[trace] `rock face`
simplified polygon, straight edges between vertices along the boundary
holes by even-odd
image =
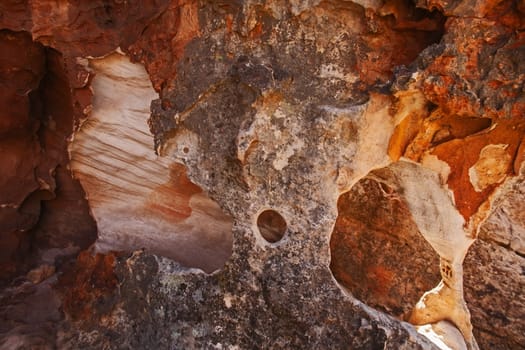
[[[331,239],[331,269],[336,279],[350,290],[355,297],[369,305],[382,310],[401,319],[408,319],[412,309],[424,292],[432,288],[439,280],[439,258],[419,231],[411,216],[410,211],[400,195],[391,187],[375,178],[368,176],[359,181],[351,190],[340,196],[338,203],[338,216]]]
[[[124,55],[114,54],[101,59],[91,60],[88,69],[95,75],[91,84],[94,94],[91,115],[80,127],[69,147],[71,161],[70,167],[86,191],[90,207],[98,226],[97,250],[105,252],[112,250],[132,251],[144,248],[151,252],[175,259],[187,266],[199,267],[208,272],[212,272],[222,266],[231,253],[231,219],[221,212],[220,208],[203,193],[201,189],[187,179],[185,166],[166,158],[158,158],[152,151],[153,137],[148,133],[149,102],[157,97],[142,66],[131,63]]]
[[[96,226],[90,215],[82,188],[71,177],[68,169],[67,140],[73,130],[73,107],[68,79],[60,53],[32,41],[28,33],[2,30],[0,34],[1,58],[0,78],[1,82],[0,157],[0,239],[2,246],[0,257],[0,279],[12,278],[37,261],[53,264],[57,258],[74,254],[88,247],[96,237]],[[60,213],[67,209],[69,214]]]
[[[0,272],[6,284],[1,293],[0,345],[5,348],[185,348],[518,349],[525,343],[524,254],[525,64],[525,6],[520,1],[372,1],[320,0],[210,1],[201,0],[60,2],[14,0],[0,4],[0,102],[4,107],[0,127],[0,213]]]

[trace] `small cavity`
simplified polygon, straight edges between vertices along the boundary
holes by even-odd
[[[277,211],[269,209],[264,211],[260,213],[257,219],[257,224],[259,231],[261,235],[267,242],[271,243],[275,243],[281,240],[285,233],[287,228],[287,224],[285,220]]]

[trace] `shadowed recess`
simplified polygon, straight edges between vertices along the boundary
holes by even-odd
[[[265,240],[270,243],[275,243],[281,240],[285,233],[287,228],[287,224],[285,220],[277,211],[273,210],[265,210],[258,216],[257,223],[258,228],[260,233]]]

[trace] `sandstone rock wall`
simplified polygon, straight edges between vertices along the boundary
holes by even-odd
[[[4,348],[206,348],[497,349],[519,349],[525,342],[523,178],[525,153],[525,4],[519,0],[410,1],[406,0],[250,0],[74,1],[11,0],[0,3],[0,252],[1,303],[0,346]]]

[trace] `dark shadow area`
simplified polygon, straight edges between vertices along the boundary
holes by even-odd
[[[286,232],[287,226],[286,222],[282,216],[278,212],[274,210],[266,210],[259,214],[257,220],[257,224],[259,231],[261,235],[267,242],[271,243],[275,243],[281,240]]]
[[[439,258],[430,245],[419,232],[404,201],[386,184],[366,177],[361,180],[348,192],[341,195],[338,201],[338,217],[330,240],[331,254],[331,270],[338,282],[347,289],[358,299],[373,307],[381,310],[401,319],[405,319],[424,292],[434,287],[439,280]]]

